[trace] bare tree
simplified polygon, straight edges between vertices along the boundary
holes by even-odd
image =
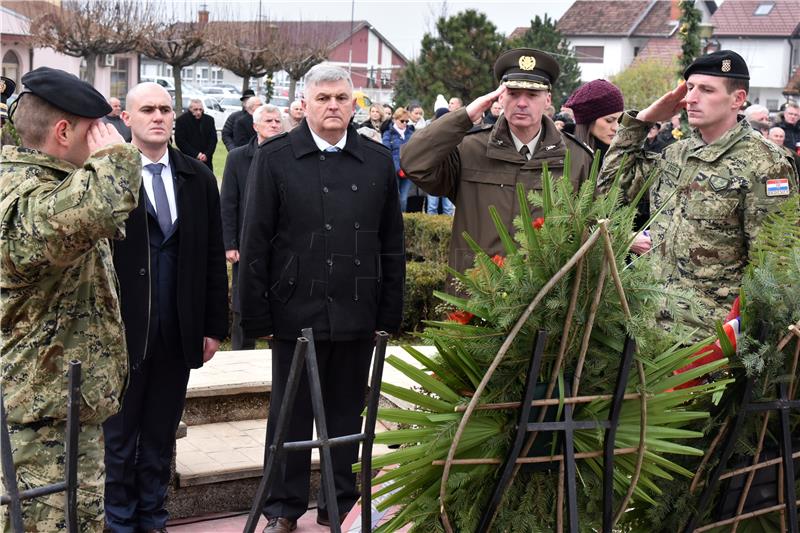
[[[297,84],[313,66],[326,60],[333,42],[333,36],[328,34],[323,30],[324,26],[317,26],[313,23],[305,23],[301,21],[289,21],[281,23],[280,28],[281,37],[280,41],[284,46],[281,55],[281,67],[289,75],[290,81],[289,93],[290,99],[294,98]]]
[[[34,46],[52,48],[58,52],[75,57],[86,58],[86,80],[94,85],[98,57],[106,55],[130,52],[136,50],[143,32],[152,24],[151,12],[147,3],[139,0],[64,0],[58,8],[49,9],[43,13],[26,13],[31,20],[30,31]]]
[[[242,92],[247,89],[251,78],[259,78],[280,69],[282,65],[280,54],[283,49],[279,42],[279,37],[276,25],[265,20],[235,22],[234,21],[214,22],[209,24],[212,33],[213,51],[208,60],[213,64],[226,69],[243,78]]]
[[[141,41],[139,51],[150,58],[162,61],[172,67],[175,90],[175,106],[177,111],[183,111],[183,106],[181,76],[182,69],[208,57],[213,49],[213,44],[209,41],[208,16],[208,11],[201,11],[197,22],[180,22],[173,16],[167,21],[159,22],[153,25],[148,33]]]

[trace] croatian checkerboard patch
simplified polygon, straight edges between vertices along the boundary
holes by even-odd
[[[766,192],[767,196],[788,196],[790,192],[789,185],[789,180],[785,178],[781,179],[771,179],[767,180],[766,185]]]

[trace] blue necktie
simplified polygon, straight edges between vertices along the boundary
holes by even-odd
[[[327,152],[331,153],[334,152],[339,152],[341,149],[335,146],[330,146],[324,150]]]
[[[172,226],[172,221],[169,203],[161,174],[164,165],[160,163],[154,163],[143,166],[152,173],[152,178],[153,192],[155,199],[155,206],[159,225],[165,238]]]

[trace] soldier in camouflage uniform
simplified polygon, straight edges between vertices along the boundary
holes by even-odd
[[[737,294],[748,259],[748,252],[766,214],[797,191],[797,176],[790,159],[751,127],[737,112],[747,97],[749,74],[744,60],[733,51],[720,51],[697,59],[684,73],[685,82],[639,113],[629,111],[622,115],[620,128],[606,155],[598,186],[601,191],[608,190],[622,165],[622,186],[626,200],[632,200],[652,171],[658,174],[650,190],[651,212],[662,209],[651,225],[650,236],[659,274],[668,289],[690,289],[696,292],[702,310],[696,325],[710,331],[716,320],[724,318]],[[692,136],[668,146],[661,154],[644,151],[643,144],[653,123],[667,120],[682,108],[687,110],[689,124],[694,128]],[[638,236],[634,251],[646,251],[651,246],[646,236]],[[682,319],[692,321],[688,315]]]
[[[23,490],[63,480],[68,363],[75,358],[82,361],[78,479],[78,517],[81,531],[102,531],[104,474],[102,422],[118,410],[127,379],[127,357],[109,238],[124,238],[124,221],[137,203],[141,179],[141,158],[135,147],[126,144],[113,127],[96,120],[111,111],[103,96],[91,86],[62,71],[42,67],[21,78],[26,87],[10,116],[22,140],[22,147],[3,146],[0,167],[0,243],[1,315],[0,376],[19,487]],[[52,532],[66,530],[63,492],[22,503],[26,531]],[[9,516],[3,507],[2,529],[10,531]]]

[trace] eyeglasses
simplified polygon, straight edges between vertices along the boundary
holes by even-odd
[[[405,124],[409,123],[409,120],[407,119],[403,119],[401,120],[400,121],[400,122]]]

